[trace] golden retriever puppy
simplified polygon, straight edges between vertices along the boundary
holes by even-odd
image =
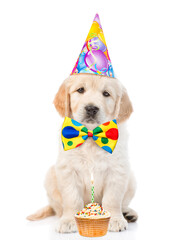
[[[44,218],[51,215],[56,214],[60,217],[56,228],[58,232],[73,232],[77,231],[74,219],[74,214],[83,208],[85,204],[91,202],[91,191],[90,187],[91,171],[93,171],[94,177],[95,197],[95,201],[103,205],[103,207],[111,213],[111,218],[109,226],[109,231],[121,231],[127,229],[128,222],[133,222],[137,220],[137,213],[128,207],[131,200],[135,193],[135,180],[130,168],[127,149],[128,135],[125,125],[125,121],[129,118],[133,110],[132,106],[126,91],[122,84],[117,79],[108,77],[91,74],[78,74],[68,77],[62,84],[54,100],[54,104],[57,110],[62,117],[68,116],[85,125],[89,130],[93,130],[97,126],[110,120],[117,119],[119,131],[119,138],[115,148],[112,154],[105,151],[96,144],[92,138],[87,139],[80,147],[67,151],[63,150],[62,144],[60,139],[58,160],[55,165],[51,167],[46,177],[45,186],[50,204],[36,213],[28,217],[29,220],[36,220]]]

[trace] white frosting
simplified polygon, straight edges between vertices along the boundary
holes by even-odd
[[[110,217],[110,213],[108,211],[104,210],[102,206],[100,204],[96,203],[90,203],[84,207],[81,211],[76,214],[75,213],[75,217],[82,218],[88,218],[93,219],[102,218],[106,218]]]

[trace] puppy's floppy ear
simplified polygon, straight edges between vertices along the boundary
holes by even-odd
[[[127,93],[126,89],[123,89],[122,97],[118,103],[116,107],[118,108],[118,112],[117,121],[119,124],[123,122],[128,119],[133,111],[132,103],[131,102]]]
[[[55,97],[54,102],[53,102],[56,108],[56,109],[62,117],[66,117],[66,116],[70,117],[70,100],[69,89],[67,85],[67,82],[66,79],[60,87]]]

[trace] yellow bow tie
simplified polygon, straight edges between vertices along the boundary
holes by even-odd
[[[68,150],[78,147],[83,144],[88,137],[92,137],[93,139],[96,143],[98,145],[106,151],[110,153],[112,153],[116,145],[118,138],[118,130],[117,123],[115,119],[111,121],[102,124],[97,127],[92,131],[88,130],[85,126],[78,122],[68,117],[65,117],[65,119],[63,123],[62,130],[61,134],[63,147],[65,151]]]

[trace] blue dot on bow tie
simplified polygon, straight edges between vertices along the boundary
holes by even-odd
[[[62,131],[62,134],[64,137],[70,139],[68,138],[73,138],[78,136],[79,135],[79,131],[78,131],[74,128],[70,126],[65,127]]]
[[[116,119],[115,118],[113,121],[116,125],[117,123]]]
[[[71,118],[72,124],[74,124],[76,126],[82,126],[82,124],[72,119]]]
[[[93,139],[95,142],[98,138],[98,137],[93,135]]]
[[[82,136],[83,140],[86,140],[88,137],[88,135],[84,135],[86,136]]]
[[[102,148],[108,152],[112,154],[112,149],[108,146],[103,146]]]

